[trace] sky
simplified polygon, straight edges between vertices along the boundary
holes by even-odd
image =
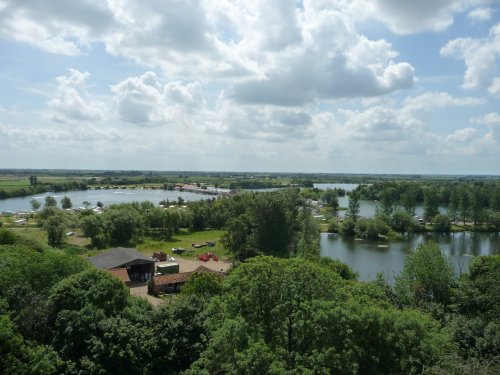
[[[0,0],[0,168],[98,169],[184,171],[248,171],[325,173],[500,174],[500,0],[309,0],[297,1],[263,0]]]

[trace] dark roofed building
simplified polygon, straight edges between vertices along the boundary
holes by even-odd
[[[131,282],[126,268],[118,268],[116,269],[111,269],[106,271],[110,273],[110,274],[125,283],[125,285],[130,286]]]
[[[90,262],[97,268],[103,270],[107,270],[123,268],[127,271],[130,280],[135,281],[145,281],[151,278],[154,273],[155,267],[155,261],[144,255],[135,249],[118,247],[101,253],[90,258]]]
[[[192,274],[200,272],[210,273],[214,273],[223,277],[218,271],[213,270],[201,265],[191,272],[187,272],[161,275],[154,276],[152,281],[152,285],[153,291],[156,295],[162,292],[178,292],[182,286],[188,279]]]

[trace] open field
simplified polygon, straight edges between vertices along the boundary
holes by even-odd
[[[191,232],[185,229],[181,229],[171,240],[158,240],[150,238],[145,238],[144,242],[137,245],[137,247],[140,251],[149,256],[156,251],[162,251],[177,258],[194,259],[195,256],[208,252],[214,253],[221,258],[227,257],[229,255],[221,245],[220,240],[225,231],[221,230],[208,230],[197,232]],[[208,241],[217,243],[214,247],[204,247],[197,249],[192,247],[193,242],[194,243],[200,244]],[[172,253],[172,247],[181,247],[186,249],[186,252],[181,256]]]
[[[216,254],[220,259],[227,258],[229,255],[220,243],[220,239],[225,232],[222,230],[208,230],[197,232],[191,232],[186,229],[182,229],[170,240],[156,239],[146,236],[143,241],[135,245],[128,245],[128,246],[137,248],[146,255],[151,256],[153,252],[162,251],[175,257],[175,258],[192,259],[196,256],[208,252]],[[17,225],[7,221],[10,218],[0,217],[0,221],[4,223],[4,227],[8,228],[25,237],[38,241],[47,242],[47,236],[44,230],[36,226],[35,220],[30,219],[27,225]],[[85,237],[75,236],[64,236],[64,243],[70,245],[82,247],[82,252],[90,256],[98,252],[98,251],[90,249],[90,239]],[[202,244],[208,241],[216,243],[214,247],[204,247],[196,249],[191,246],[194,243]],[[181,247],[187,249],[183,255],[172,254],[172,247]],[[74,228],[68,228],[67,232],[72,231],[79,232]]]
[[[8,192],[21,189],[22,188],[29,188],[30,186],[29,179],[25,178],[19,178],[3,176],[0,176],[0,189],[5,191]]]

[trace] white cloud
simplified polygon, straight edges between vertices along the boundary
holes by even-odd
[[[441,31],[449,27],[453,22],[453,14],[461,9],[463,1],[451,0],[425,0],[415,1],[409,0],[405,1],[399,0],[374,0],[374,7],[375,17],[386,23],[393,32],[404,35],[414,33],[430,30],[433,31]]]
[[[97,121],[105,118],[105,107],[103,103],[97,101],[91,100],[84,89],[84,85],[90,75],[88,72],[81,72],[75,69],[69,69],[68,76],[60,76],[56,78],[58,85],[55,95],[48,103],[53,112],[51,116],[54,120],[66,122],[69,121]]]
[[[129,123],[144,126],[177,125],[186,125],[195,124],[205,109],[206,105],[199,82],[193,82],[185,84],[179,81],[164,82],[153,72],[149,71],[140,76],[128,78],[111,87],[111,91],[115,94],[115,100],[120,119]]]
[[[55,129],[51,127],[23,127],[4,124],[0,123],[0,142],[3,146],[18,147],[24,148],[28,145],[48,145],[53,148],[56,145],[74,145],[81,142],[87,143],[116,142],[124,139],[123,134],[115,128],[99,128],[92,125],[84,125],[71,129]]]
[[[491,95],[500,99],[500,77],[496,77],[492,79],[491,84],[488,88],[488,91]]]
[[[436,109],[445,108],[467,106],[475,106],[485,103],[484,99],[472,97],[453,97],[449,94],[444,92],[427,92],[414,97],[408,97],[405,101],[401,112],[409,114],[416,115],[422,112],[428,112]]]
[[[500,125],[500,113],[495,112],[491,112],[481,117],[476,118],[472,120],[473,123],[489,125]]]
[[[294,139],[307,139],[314,136],[311,127],[313,120],[313,116],[304,109],[277,108],[272,106],[242,106],[234,105],[228,101],[223,101],[219,106],[216,113],[217,119],[217,125],[211,131],[234,138],[243,139],[255,139],[270,142],[287,142]]]
[[[397,54],[385,40],[372,41],[356,33],[354,26],[350,20],[337,11],[324,11],[314,12],[306,8],[301,22],[304,42],[298,47],[288,49],[276,55],[270,63],[259,66],[262,72],[260,76],[240,81],[227,91],[227,97],[241,103],[254,104],[271,104],[285,106],[304,105],[316,99],[332,99],[346,97],[366,97],[383,95],[399,89],[406,89],[412,87],[414,80],[414,68],[406,62],[396,63],[391,60]]]
[[[86,46],[89,42],[98,38],[112,24],[114,16],[104,2],[78,1],[73,1],[69,7],[65,0],[54,0],[50,1],[36,0],[28,1],[4,0],[0,12],[0,38],[28,43],[49,52],[66,55],[76,55],[81,53],[81,47]]]
[[[473,21],[479,22],[483,21],[487,21],[491,19],[492,15],[492,9],[487,7],[481,7],[473,10],[467,15],[467,18]]]
[[[463,142],[461,143],[471,142],[476,136],[477,130],[474,128],[464,128],[462,129],[456,130],[455,132],[451,134],[446,137],[447,140],[453,142]]]
[[[492,84],[497,67],[497,56],[500,56],[500,23],[497,24],[491,28],[488,37],[483,39],[463,38],[459,38],[451,40],[440,50],[441,55],[445,57],[452,57],[458,59],[463,59],[467,68],[464,77],[463,87],[466,89],[487,88]]]

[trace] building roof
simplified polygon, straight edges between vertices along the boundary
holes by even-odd
[[[107,270],[111,275],[117,278],[125,283],[130,283],[131,280],[130,279],[126,268],[118,268],[114,269],[111,269]]]
[[[121,268],[134,265],[154,263],[152,259],[144,255],[137,250],[132,248],[127,248],[120,247],[103,252],[90,258],[90,262],[97,268],[100,269],[107,270],[115,268]]]
[[[220,275],[218,272],[201,265],[201,266],[197,267],[194,271],[188,272],[169,274],[154,276],[153,279],[154,284],[158,286],[162,285],[179,283],[183,283],[187,281],[190,276],[194,273],[200,272],[215,273]]]

